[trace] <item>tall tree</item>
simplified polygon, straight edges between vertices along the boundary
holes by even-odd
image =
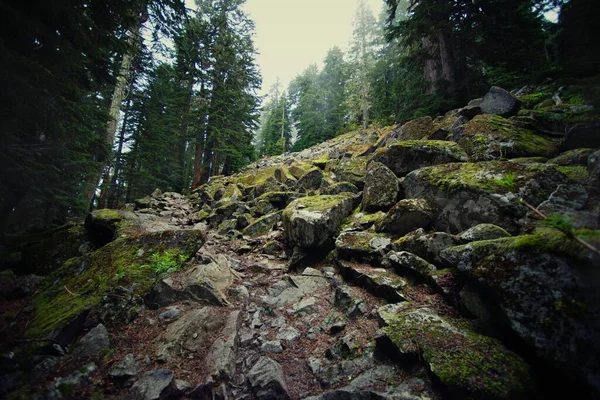
[[[344,58],[344,54],[339,47],[335,47],[329,50],[324,60],[324,66],[319,77],[320,85],[323,91],[325,120],[325,134],[324,139],[328,139],[334,137],[347,123],[346,87],[349,77],[349,67]]]

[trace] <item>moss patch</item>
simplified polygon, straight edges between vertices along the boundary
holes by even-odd
[[[555,168],[565,175],[571,180],[580,183],[584,183],[589,181],[592,177],[586,167],[579,165],[575,166],[559,166]]]
[[[42,337],[55,328],[61,328],[86,309],[96,307],[110,290],[118,286],[133,286],[136,294],[143,296],[157,280],[157,273],[145,265],[152,264],[153,254],[161,254],[168,249],[172,249],[173,256],[187,259],[197,252],[204,235],[199,231],[185,230],[187,231],[167,231],[144,234],[134,238],[119,238],[96,251],[67,261],[60,269],[48,277],[46,286],[33,298],[36,309],[35,317],[28,328],[27,335],[31,337]]]

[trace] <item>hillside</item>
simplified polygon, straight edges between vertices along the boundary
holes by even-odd
[[[215,176],[188,195],[157,191],[120,210],[95,210],[81,223],[67,225],[46,235],[10,244],[0,282],[2,347],[0,393],[7,398],[212,399],[491,399],[594,398],[600,395],[599,335],[600,323],[600,119],[592,80],[565,85],[526,86],[512,94],[495,86],[483,97],[437,118],[423,117],[398,126],[352,131],[302,151],[262,159],[229,176]]]

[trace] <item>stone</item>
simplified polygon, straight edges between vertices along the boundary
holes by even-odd
[[[587,123],[579,123],[574,125],[568,129],[566,135],[565,135],[561,145],[561,151],[571,150],[581,148],[596,148],[600,147],[600,120]]]
[[[395,251],[406,251],[414,254],[424,259],[430,263],[437,265],[441,264],[442,260],[438,255],[443,249],[460,244],[459,239],[454,235],[443,232],[426,233],[424,229],[420,228],[413,231],[393,242],[391,247]]]
[[[588,157],[587,162],[587,168],[590,174],[591,175],[597,179],[600,179],[600,150],[593,153]]]
[[[276,336],[276,339],[281,341],[287,345],[288,346],[292,345],[292,344],[300,338],[300,333],[296,328],[289,326],[287,326],[279,331]]]
[[[317,190],[321,185],[323,179],[323,175],[322,171],[318,168],[313,168],[302,176],[296,183],[295,186],[296,189],[309,190]]]
[[[363,191],[362,205],[362,209],[368,212],[388,209],[396,203],[399,190],[399,185],[398,180],[392,171],[384,165],[378,162],[372,162],[368,165],[365,177],[365,183]]]
[[[411,253],[404,251],[394,252],[396,251],[390,251],[385,257],[383,264],[389,268],[392,268],[405,273],[413,273],[424,279],[429,280],[431,275],[437,271],[436,267],[425,260]]]
[[[207,374],[213,381],[228,380],[233,380],[236,371],[235,366],[237,348],[239,335],[239,331],[242,321],[241,311],[236,310],[229,313],[222,328],[216,339],[211,346],[205,358],[204,363],[207,367]]]
[[[367,157],[355,157],[353,158],[343,158],[334,163],[331,169],[335,181],[340,182],[348,182],[356,186],[360,191],[363,188],[367,165],[368,162]]]
[[[261,357],[253,366],[248,373],[248,378],[257,400],[289,400],[290,398],[281,367],[276,361],[266,357]]]
[[[173,371],[166,369],[159,369],[144,373],[132,386],[127,396],[127,400],[161,400],[169,398],[173,391],[174,377]]]
[[[281,220],[281,213],[282,212],[279,211],[266,215],[256,220],[242,230],[242,234],[246,236],[255,236],[264,235],[271,231],[276,224]]]
[[[384,299],[391,303],[401,302],[406,300],[402,294],[402,290],[407,284],[406,280],[387,269],[383,268],[375,268],[352,262],[339,260],[338,264],[342,272],[350,279],[368,291],[373,295]],[[359,302],[354,301],[348,306],[348,310]]]
[[[468,398],[472,396],[479,396],[486,399],[503,399],[518,395],[526,397],[532,391],[533,387],[528,365],[518,356],[502,346],[497,340],[460,328],[451,321],[440,316],[429,308],[409,309],[400,311],[383,331],[398,353],[405,355],[412,354],[421,358],[443,386],[456,398]],[[500,381],[497,376],[503,377]]]
[[[336,249],[339,257],[345,259],[350,259],[354,258],[361,259],[366,259],[378,263],[380,258],[389,250],[391,243],[391,239],[381,234],[370,232],[351,232],[342,232],[337,238],[335,242]]]
[[[468,242],[486,240],[494,239],[512,236],[502,228],[496,225],[492,224],[478,224],[459,234],[458,238],[463,241]]]
[[[181,315],[181,311],[179,307],[175,306],[170,306],[172,307],[167,307],[167,309],[161,313],[159,315],[159,319],[168,322],[176,320]]]
[[[90,386],[91,382],[90,376],[98,369],[95,363],[90,363],[75,371],[65,377],[59,377],[54,380],[49,388],[47,398],[50,399],[59,399],[63,398],[61,389],[66,388],[72,388],[73,386],[86,385]]]
[[[283,212],[283,225],[287,242],[293,245],[305,247],[320,247],[328,241],[338,228],[342,219],[349,215],[353,208],[354,198],[344,195],[336,195],[334,196],[314,196],[301,198],[293,201]]]
[[[270,341],[264,342],[261,346],[261,352],[266,354],[271,353],[279,353],[283,352],[283,348],[280,340],[273,340],[275,341]]]
[[[567,183],[567,177],[550,165],[532,164],[522,164],[499,161],[472,163],[454,163],[431,167],[426,167],[412,172],[407,176],[404,184],[406,197],[410,199],[421,198],[427,199],[435,211],[434,226],[435,230],[456,233],[464,231],[475,225],[483,223],[491,223],[499,226],[513,234],[519,231],[521,226],[519,220],[529,211],[518,199],[522,199],[531,204],[538,204],[547,199],[560,183]]]
[[[318,312],[317,300],[313,297],[309,297],[295,304],[288,312],[289,315],[296,316],[306,316],[311,315]]]
[[[375,224],[375,231],[393,233],[399,235],[404,235],[418,228],[428,228],[431,223],[433,215],[432,209],[427,201],[423,199],[406,199],[400,201],[389,210],[382,220]]]
[[[417,140],[422,139],[427,136],[429,132],[433,126],[433,122],[432,117],[426,116],[411,120],[401,126],[397,135],[397,139],[401,141],[408,140]]]
[[[240,285],[238,286],[232,287],[229,291],[230,296],[237,299],[242,302],[248,302],[250,298],[249,290],[245,287],[247,286]]]
[[[124,358],[113,365],[109,372],[109,376],[113,379],[120,381],[126,381],[136,376],[138,372],[138,370],[134,356],[131,352],[124,357]]]
[[[516,115],[521,107],[521,101],[507,91],[497,86],[492,86],[486,95],[482,99],[478,105],[484,114],[492,114],[499,115],[504,117]]]
[[[321,190],[321,195],[335,195],[343,193],[349,193],[356,194],[360,192],[357,186],[349,182],[339,182],[331,185]]]
[[[548,161],[550,163],[563,166],[582,165],[586,165],[588,160],[589,156],[595,152],[595,150],[590,148],[576,148],[578,149],[569,150],[560,154],[560,155]]]
[[[101,357],[110,349],[110,340],[108,332],[103,324],[99,324],[92,329],[75,344],[70,354],[73,359],[92,359]]]
[[[453,142],[436,140],[409,140],[394,143],[388,147],[380,149],[373,155],[373,161],[381,163],[388,167],[397,177],[403,177],[412,171],[423,167],[456,162],[464,162],[468,161],[468,156],[460,146]]]
[[[549,197],[546,201],[543,202],[537,207],[538,211],[548,216],[557,215],[568,221],[572,229],[596,229],[600,228],[600,216],[591,212],[583,210],[588,202],[588,193],[585,187],[579,184],[560,184],[557,188]],[[533,213],[529,213],[530,217],[537,218]]]

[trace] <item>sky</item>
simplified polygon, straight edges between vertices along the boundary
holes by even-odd
[[[279,78],[284,89],[295,76],[301,73],[312,63],[321,64],[329,49],[336,46],[346,50],[352,31],[352,23],[356,6],[356,0],[247,0],[244,8],[256,25],[255,38],[255,46],[259,53],[256,60],[261,70],[263,79],[261,95],[266,94]],[[366,0],[377,17],[383,6],[383,0]]]

